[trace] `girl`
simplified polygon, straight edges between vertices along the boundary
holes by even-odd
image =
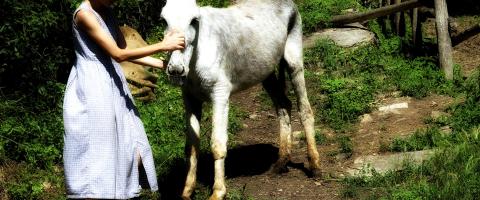
[[[110,7],[114,0],[84,0],[74,13],[73,27],[76,61],[71,71],[66,88],[64,99],[63,112],[65,133],[64,138],[64,162],[66,185],[68,198],[126,199],[138,196],[140,191],[139,180],[139,168],[144,169],[149,188],[154,191],[158,189],[152,153],[143,127],[119,63],[126,60],[140,64],[159,68],[163,68],[163,61],[148,56],[160,51],[170,51],[184,48],[184,34],[174,31],[168,33],[162,42],[136,49],[125,49],[126,43],[112,14]]]

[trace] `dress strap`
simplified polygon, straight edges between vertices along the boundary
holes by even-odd
[[[73,18],[72,18],[74,26],[78,26],[77,25],[75,21],[76,16],[80,10],[84,9],[87,10],[91,11],[96,17],[97,19],[101,19],[95,10],[89,6],[83,1],[74,12],[73,14]]]

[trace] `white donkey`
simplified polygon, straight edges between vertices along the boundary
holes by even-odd
[[[229,103],[229,98],[231,94],[262,82],[264,87],[274,102],[280,123],[279,159],[272,169],[277,172],[287,171],[286,165],[290,159],[291,147],[291,122],[290,117],[291,103],[285,94],[286,90],[285,70],[290,77],[297,97],[301,120],[305,130],[308,149],[309,167],[313,174],[317,176],[320,171],[319,158],[314,137],[314,116],[309,103],[305,86],[303,62],[301,18],[296,6],[291,0],[247,0],[226,8],[197,7],[195,0],[168,0],[161,14],[168,24],[168,29],[177,29],[185,32],[186,42],[186,48],[182,51],[172,52],[167,68],[167,72],[171,79],[182,85],[183,96],[186,113],[187,134],[186,153],[189,158],[188,171],[182,198],[189,199],[194,189],[196,179],[197,159],[199,152],[200,123],[203,101],[213,101],[213,128],[211,136],[211,148],[214,159],[215,176],[212,195],[209,199],[223,199],[226,193],[226,188],[224,180],[224,163],[227,152],[227,130]],[[279,76],[275,74],[277,66]]]

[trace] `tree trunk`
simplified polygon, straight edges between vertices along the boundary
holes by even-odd
[[[440,65],[444,72],[447,80],[453,80],[453,68],[452,49],[452,45],[451,40],[448,29],[448,12],[447,7],[446,0],[435,0],[436,27],[438,44],[439,54],[439,61]]]

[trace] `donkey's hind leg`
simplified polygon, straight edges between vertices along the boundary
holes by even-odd
[[[291,123],[290,119],[291,111],[291,102],[287,97],[285,93],[286,88],[285,83],[285,73],[284,69],[280,69],[280,75],[278,80],[274,72],[267,79],[263,81],[263,85],[265,89],[271,98],[274,104],[280,124],[279,126],[280,132],[279,154],[279,158],[271,170],[275,173],[282,173],[288,171],[286,164],[290,161],[291,147]]]
[[[302,123],[304,127],[306,136],[308,156],[310,168],[313,176],[321,176],[320,166],[319,161],[320,163],[319,155],[317,149],[314,134],[315,136],[314,123],[314,117],[308,98],[305,83],[304,75],[303,58],[302,35],[300,17],[295,17],[296,22],[291,29],[286,42],[284,56],[284,62],[280,62],[287,65],[287,71],[291,78],[292,84],[297,97],[297,104]]]

